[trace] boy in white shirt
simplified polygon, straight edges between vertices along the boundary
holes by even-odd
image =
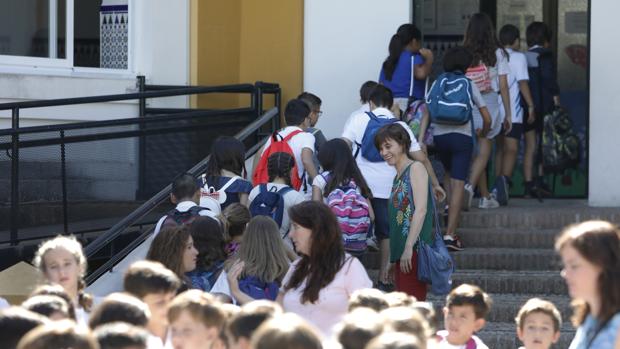
[[[361,172],[369,186],[373,196],[371,203],[375,217],[374,228],[375,236],[379,242],[381,264],[379,279],[380,283],[389,284],[388,276],[389,260],[389,224],[387,216],[387,204],[396,170],[384,161],[374,162],[367,159],[362,155],[360,148],[370,117],[367,113],[361,112],[355,115],[351,116],[343,132],[342,137],[350,146],[357,145],[355,152],[356,162]],[[395,118],[390,110],[393,105],[393,99],[392,92],[386,87],[382,85],[375,85],[369,96],[369,104],[371,112],[379,119],[391,119]],[[421,149],[407,124],[401,121],[396,121],[407,131],[412,142],[409,151],[414,160],[424,163],[432,182],[435,194],[441,201],[445,197],[445,193],[438,182],[429,160]]]
[[[474,333],[479,331],[485,326],[485,318],[490,310],[492,301],[489,296],[478,287],[473,285],[462,284],[450,292],[446,299],[446,304],[443,309],[445,330],[438,332],[438,349],[464,349],[466,348],[489,349]]]
[[[496,168],[499,176],[503,176],[506,183],[510,183],[517,156],[519,143],[524,131],[524,123],[532,124],[535,119],[535,109],[529,86],[529,78],[527,61],[526,56],[522,53],[517,51],[520,46],[520,33],[518,28],[510,23],[502,27],[499,34],[500,43],[503,45],[509,56],[509,63],[510,71],[508,75],[508,80],[510,103],[512,114],[511,122],[505,122],[503,132],[498,139],[498,150],[496,154]],[[523,102],[527,105],[527,111],[524,111]],[[503,114],[503,108],[499,109]]]

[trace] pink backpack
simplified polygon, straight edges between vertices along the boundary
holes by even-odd
[[[492,90],[490,72],[488,68],[485,64],[481,63],[482,64],[468,68],[465,74],[467,78],[474,82],[481,93],[489,92]]]

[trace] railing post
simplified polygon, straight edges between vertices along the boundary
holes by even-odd
[[[11,149],[12,153],[11,160],[11,192],[10,237],[11,245],[17,245],[19,224],[19,145],[19,136],[18,132],[19,128],[19,107],[12,108],[12,128],[13,132]]]
[[[61,172],[62,194],[63,218],[63,226],[65,234],[69,234],[68,221],[68,214],[67,191],[66,164],[66,152],[64,140],[65,133],[64,130],[60,130],[60,134],[61,142],[60,146],[61,158]]]
[[[281,90],[279,86],[278,87],[275,94],[275,106],[278,110],[278,114],[276,118],[276,124],[274,130],[271,131],[275,132],[281,128],[281,117],[282,113],[281,104]]]
[[[146,149],[146,141],[145,137],[141,135],[139,138],[138,167],[138,189],[136,195],[136,199],[141,199],[145,197],[146,165],[145,157]],[[138,100],[139,102],[139,117],[142,118],[146,117],[146,98],[141,96]],[[137,81],[138,89],[139,93],[145,93],[145,76],[138,76]],[[145,127],[144,123],[139,123],[138,128],[142,131]]]

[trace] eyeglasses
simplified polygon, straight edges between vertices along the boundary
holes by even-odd
[[[317,116],[318,117],[322,116],[323,112],[319,110],[320,111],[314,111],[314,112]]]

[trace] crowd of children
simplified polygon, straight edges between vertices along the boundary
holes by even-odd
[[[436,246],[439,202],[447,201],[447,223],[439,249],[463,250],[457,231],[461,209],[468,209],[477,188],[481,195],[478,208],[494,208],[506,203],[520,138],[525,134],[526,194],[541,198],[545,184],[533,177],[541,174],[534,159],[541,126],[540,117],[560,102],[547,46],[551,36],[542,22],[531,23],[526,33],[529,49],[526,55],[520,52],[519,29],[509,24],[500,29],[498,41],[490,18],[482,13],[471,16],[463,45],[448,50],[443,57],[443,72],[427,92],[427,82],[434,58],[432,52],[422,47],[420,31],[412,24],[401,25],[389,43],[389,55],[382,66],[378,83],[368,81],[359,89],[362,106],[348,117],[340,138],[328,140],[316,126],[321,113],[322,99],[307,91],[287,103],[284,113],[287,126],[271,135],[254,160],[251,180],[245,168],[245,146],[232,136],[215,139],[205,173],[198,178],[184,173],[173,180],[170,200],[176,207],[158,220],[144,260],[133,263],[124,274],[123,291],[95,300],[84,291],[85,258],[80,243],[72,237],[58,237],[41,244],[34,261],[46,282],[23,303],[0,311],[0,348],[140,349],[178,348],[342,348],[346,349],[413,348],[488,348],[475,334],[483,328],[491,307],[491,297],[475,285],[462,284],[448,292],[443,310],[443,331],[433,306],[425,302],[430,281],[421,277],[420,246]],[[620,348],[620,276],[620,229],[606,222],[589,222],[568,228],[556,242],[571,297],[579,302],[574,324],[579,327],[571,348]],[[534,298],[529,300],[516,315],[516,334],[526,349],[548,348],[560,338],[561,318],[553,303]],[[358,257],[373,245],[379,249],[380,267],[376,289]],[[487,187],[486,168],[494,142],[497,148],[495,189]],[[444,190],[429,158],[432,151],[445,169]],[[426,103],[415,127],[401,116],[416,114],[423,99]],[[393,283],[395,292],[383,293]]]

